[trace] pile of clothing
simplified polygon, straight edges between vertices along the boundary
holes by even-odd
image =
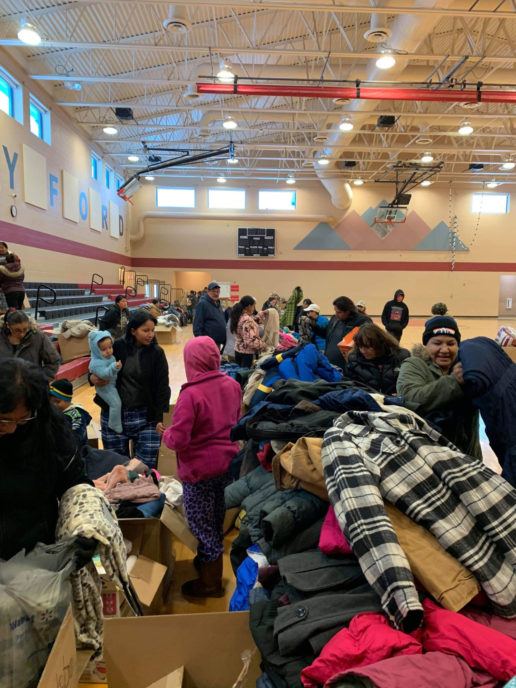
[[[272,390],[243,417],[231,435],[245,443],[238,459],[239,479],[226,488],[226,507],[240,507],[240,533],[231,546],[231,560],[238,581],[231,609],[249,609],[251,631],[262,658],[261,688],[314,688],[320,686],[399,688],[411,685],[432,688],[439,685],[463,688],[502,686],[516,675],[516,492],[509,483],[472,457],[466,456],[418,416],[401,405],[401,399],[385,397],[348,381],[304,381],[277,379]]]

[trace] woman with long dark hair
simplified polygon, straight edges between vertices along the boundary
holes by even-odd
[[[40,368],[26,361],[15,358],[1,358],[0,363],[0,455],[2,459],[2,476],[0,482],[0,559],[8,559],[23,548],[31,549],[39,542],[50,544],[55,542],[55,531],[58,513],[58,502],[67,489],[77,484],[89,482],[84,474],[83,465],[70,424],[64,415],[50,403],[47,378]]]
[[[237,364],[243,368],[251,368],[253,364],[255,356],[265,349],[266,345],[260,337],[258,325],[254,317],[256,309],[256,300],[251,296],[245,295],[240,300],[232,309],[230,317],[230,331],[235,334],[235,360]]]
[[[40,366],[49,381],[54,379],[59,367],[60,358],[57,351],[46,334],[39,330],[35,323],[31,322],[28,316],[22,311],[13,311],[5,314],[3,327],[0,332],[0,357],[19,358]]]
[[[123,364],[117,376],[116,386],[122,402],[122,417],[123,433],[117,433],[109,428],[109,406],[96,395],[95,402],[102,408],[101,419],[101,429],[104,448],[129,457],[129,442],[133,440],[135,456],[151,468],[155,466],[160,445],[160,436],[156,430],[157,424],[162,424],[164,412],[168,411],[170,399],[169,374],[167,359],[163,350],[157,343],[155,336],[156,321],[146,310],[135,311],[128,323],[125,337],[114,342],[112,355]],[[95,386],[99,386],[99,378],[92,374],[89,379]]]
[[[400,348],[398,341],[390,334],[378,326],[372,323],[366,323],[360,327],[359,331],[354,338],[354,349],[350,352],[346,364],[345,373],[346,377],[363,383],[384,394],[395,394],[397,381],[401,364],[410,354],[408,350]]]

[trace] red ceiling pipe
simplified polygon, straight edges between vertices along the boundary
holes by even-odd
[[[268,84],[223,84],[197,83],[196,87],[199,94],[233,94],[255,96],[278,96],[312,98],[332,98],[413,101],[452,102],[475,102],[479,101],[488,103],[516,103],[516,91],[498,90],[432,90],[424,88],[350,87],[304,86]]]

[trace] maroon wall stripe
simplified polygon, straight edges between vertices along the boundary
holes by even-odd
[[[58,253],[113,263],[128,265],[132,259],[124,254],[99,248],[71,240],[62,238],[8,222],[0,220],[0,240],[13,243],[51,251]]]
[[[451,272],[451,263],[447,261],[439,262],[399,261],[314,261],[233,259],[224,260],[212,259],[191,259],[130,257],[124,254],[99,248],[68,239],[62,238],[8,222],[0,220],[0,240],[51,251],[58,253],[118,264],[122,264],[129,267],[168,268],[184,270],[206,270],[221,269],[315,271],[403,271],[426,272]],[[511,273],[516,272],[516,263],[476,262],[456,262],[455,272],[482,272]]]
[[[451,271],[451,262],[381,261],[320,261],[250,260],[243,259],[237,260],[155,258],[133,257],[132,262],[133,267],[173,268],[186,270],[217,269],[277,270],[334,271],[386,271],[447,272]],[[516,272],[516,263],[496,263],[456,262],[455,271],[459,272]]]

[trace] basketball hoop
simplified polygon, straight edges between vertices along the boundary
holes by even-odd
[[[383,224],[388,226],[405,222],[407,217],[404,209],[397,207],[379,207],[373,222],[376,224]]]

